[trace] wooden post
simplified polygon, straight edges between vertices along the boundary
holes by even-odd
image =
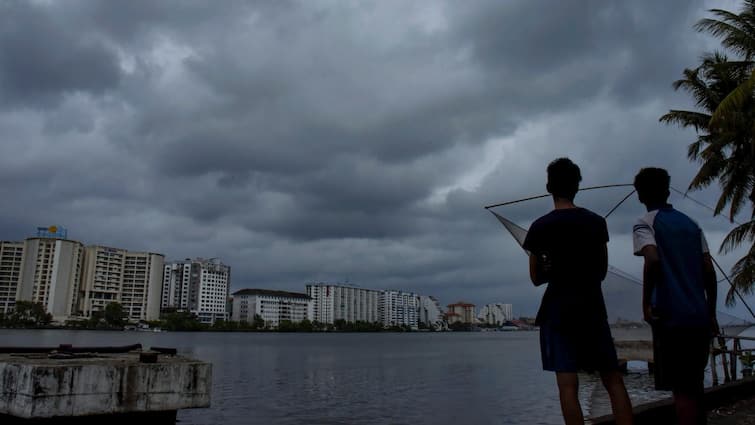
[[[737,359],[738,349],[737,351],[738,345],[738,341],[735,337],[732,342],[732,349],[730,353],[731,371],[732,380],[734,381],[737,380],[737,365],[738,361]]]
[[[721,351],[722,365],[724,376],[724,383],[731,382],[732,378],[731,379],[730,372],[728,362],[726,354],[727,350],[725,339],[722,335],[718,337],[719,347]]]

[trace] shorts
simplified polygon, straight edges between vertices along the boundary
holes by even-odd
[[[653,351],[655,367],[654,376],[656,390],[677,392],[683,394],[700,395],[704,389],[704,372],[707,364],[711,341],[710,329],[706,328],[666,328],[655,324],[653,328]]]
[[[547,323],[541,325],[540,330],[541,358],[544,370],[558,372],[605,372],[619,369],[616,351],[612,336],[608,325],[605,321],[601,324],[573,329]]]

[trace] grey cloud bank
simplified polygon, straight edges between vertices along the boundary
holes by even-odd
[[[693,134],[658,124],[657,118],[669,108],[690,107],[688,98],[671,90],[671,83],[712,44],[691,29],[711,3],[681,0],[664,2],[410,2],[114,2],[3,2],[0,6],[0,143],[1,238],[24,238],[38,225],[66,224],[72,237],[86,242],[163,252],[170,258],[218,257],[233,267],[233,290],[250,286],[300,290],[310,280],[348,281],[367,287],[408,289],[439,296],[442,301],[513,302],[518,314],[533,314],[541,291],[528,285],[524,255],[482,205],[543,192],[545,165],[556,156],[569,156],[582,166],[585,185],[630,182],[639,167],[653,164],[670,169],[675,187],[685,188],[696,168],[684,156]],[[616,264],[636,274],[640,263],[631,257],[627,235],[640,208],[634,198],[609,220],[613,238],[611,249]],[[525,225],[549,209],[547,201],[502,210]],[[627,192],[617,191],[583,198],[584,205],[604,213]],[[728,225],[702,209],[691,212],[718,241]]]

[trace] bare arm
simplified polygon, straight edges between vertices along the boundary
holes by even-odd
[[[548,279],[547,273],[543,269],[542,265],[540,265],[537,255],[531,253],[529,256],[529,267],[530,277],[532,282],[535,286],[539,286],[545,283],[547,283]]]
[[[711,318],[711,327],[714,335],[717,335],[719,331],[716,317],[717,295],[717,281],[715,269],[712,262],[712,259],[709,253],[704,253],[703,262],[703,274],[708,311]]]
[[[654,245],[645,245],[639,253],[644,257],[643,280],[643,294],[642,303],[644,320],[650,323],[654,319],[652,310],[651,301],[653,291],[656,286],[662,277],[661,267],[657,247]]]

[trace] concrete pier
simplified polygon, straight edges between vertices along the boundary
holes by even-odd
[[[175,423],[176,410],[209,406],[212,380],[212,369],[210,364],[178,356],[158,355],[135,351],[126,353],[93,353],[61,354],[29,353],[0,354],[0,423],[52,423],[86,423],[98,417],[111,425],[127,418],[130,423],[140,418],[149,419],[149,423]]]

